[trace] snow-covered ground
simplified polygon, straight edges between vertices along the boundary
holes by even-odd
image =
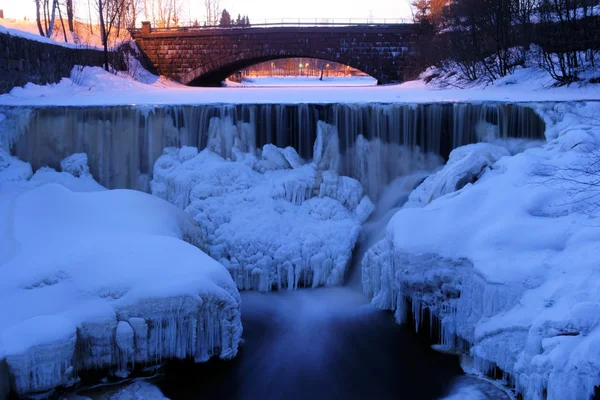
[[[280,86],[284,86],[288,87],[293,86],[373,86],[377,84],[377,79],[367,76],[330,77],[324,77],[322,81],[317,77],[312,76],[308,77],[298,76],[282,76],[280,77],[253,77],[243,78],[242,83],[226,81],[226,86],[238,87],[242,86],[247,87]]]
[[[407,313],[405,299],[411,299],[418,325],[423,308],[430,307],[444,320],[440,340],[444,346],[456,346],[455,334],[471,343],[469,372],[485,373],[496,365],[510,375],[510,381],[526,399],[554,399],[588,399],[600,383],[600,255],[598,247],[600,236],[597,180],[600,172],[595,166],[600,158],[600,103],[564,103],[538,106],[538,111],[546,120],[548,144],[511,156],[488,145],[473,145],[455,150],[455,155],[444,169],[427,179],[413,194],[409,203],[394,216],[387,228],[386,237],[368,251],[363,261],[363,286],[377,307],[396,310],[396,318],[403,322]]]
[[[24,20],[12,18],[8,18],[0,19],[0,33],[6,33],[13,36],[22,37],[31,40],[73,48],[104,48],[100,36],[100,27],[97,25],[93,25],[90,30],[90,25],[75,21],[74,25],[75,32],[66,31],[67,39],[66,43],[60,21],[57,16],[53,31],[51,38],[47,38],[40,35],[36,20]],[[126,29],[121,29],[118,36],[116,36],[116,29],[113,29],[109,46],[111,47],[132,39],[129,33]],[[65,20],[65,26],[67,26],[67,21]]]
[[[287,87],[246,87],[206,88],[188,87],[156,77],[151,84],[137,82],[127,76],[115,76],[96,67],[74,68],[71,78],[64,78],[60,83],[42,86],[29,84],[22,88],[15,88],[9,93],[0,96],[0,105],[69,105],[78,106],[93,105],[168,104],[261,103],[366,103],[370,102],[393,103],[464,102],[477,101],[528,102],[586,100],[600,100],[600,85],[594,84],[551,87],[553,82],[545,72],[532,69],[524,69],[492,85],[479,85],[464,89],[454,88],[439,89],[420,80],[394,85],[359,87],[313,87],[309,86]]]
[[[47,391],[55,387],[75,383],[82,371],[101,369],[120,377],[127,376],[134,365],[156,365],[164,359],[193,357],[202,362],[214,355],[227,359],[235,356],[241,335],[240,298],[234,283],[224,267],[184,240],[195,243],[202,233],[189,215],[169,203],[145,193],[127,190],[109,191],[98,185],[88,173],[86,156],[80,153],[62,161],[62,173],[43,167],[32,176],[31,166],[9,155],[5,148],[5,137],[0,137],[0,261],[0,316],[0,374],[10,374],[11,389],[18,394]],[[6,376],[0,376],[0,384],[4,384]],[[2,367],[4,362],[9,367],[7,372]]]
[[[234,278],[239,289],[252,289],[264,291],[302,286],[334,286],[342,283],[363,223],[374,209],[361,184],[352,178],[338,175],[337,170],[340,156],[337,131],[334,127],[320,122],[312,162],[306,164],[291,147],[283,149],[267,144],[256,153],[244,124],[235,127],[230,120],[213,119],[210,126],[208,148],[199,153],[197,148],[167,149],[154,165],[154,179],[151,183],[152,193],[184,209],[194,217],[201,230],[200,246],[212,257],[225,265]]]

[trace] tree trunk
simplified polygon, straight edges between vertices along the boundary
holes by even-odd
[[[46,35],[49,39],[51,37],[55,20],[55,17],[56,9],[58,5],[58,0],[53,0],[52,7],[50,23],[50,25]]]
[[[60,8],[61,7],[58,7],[59,17],[61,22],[64,38],[65,42],[68,43],[68,39],[66,33],[66,31],[63,18],[62,19],[62,14]]]
[[[74,32],[75,31],[74,26],[74,21],[73,4],[73,0],[67,0],[66,3],[67,10],[67,14],[69,30],[70,32]]]
[[[101,37],[103,45],[104,51],[104,66],[106,71],[109,72],[108,59],[108,38],[106,33],[106,29],[104,20],[103,9],[103,0],[98,0],[99,19],[100,23]]]
[[[38,28],[40,35],[45,37],[45,33],[41,23],[40,8],[40,0],[35,0],[36,6],[36,20]]]
[[[44,0],[43,6],[44,14],[44,25],[46,33],[47,34],[49,28],[48,27],[49,16],[48,5],[50,0]]]
[[[319,80],[322,81],[323,79],[324,69],[321,69],[320,77]]]

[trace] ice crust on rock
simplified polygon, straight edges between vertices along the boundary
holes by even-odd
[[[542,105],[538,107],[547,124],[549,142],[543,148],[532,148],[518,155],[501,158],[473,184],[451,194],[447,193],[420,207],[404,207],[391,219],[385,238],[368,250],[362,262],[364,291],[372,297],[374,306],[395,311],[397,320],[404,321],[411,303],[417,326],[423,325],[423,310],[428,307],[441,321],[439,341],[443,346],[465,352],[470,372],[485,373],[500,367],[505,378],[526,399],[588,399],[600,383],[600,304],[597,208],[582,207],[579,182],[598,178],[576,172],[589,166],[591,150],[597,151],[600,140],[600,129],[591,122],[600,110],[597,103]],[[449,163],[444,174],[446,183],[456,181],[451,172],[461,174],[465,169],[454,169]]]
[[[474,182],[497,161],[501,158],[510,155],[509,151],[505,148],[497,145],[486,143],[476,143],[457,148],[450,153],[447,164],[438,172],[430,176],[416,189],[410,194],[407,206],[424,206],[430,203],[437,198],[449,193],[453,193]]]
[[[373,211],[374,207],[358,181],[338,174],[333,168],[339,163],[338,139],[334,127],[319,123],[318,136],[315,146],[315,161],[305,164],[292,147],[282,149],[267,144],[256,153],[244,152],[238,147],[233,147],[230,160],[208,149],[191,158],[184,156],[195,150],[167,148],[155,164],[153,180],[151,184],[152,193],[184,209],[195,218],[201,231],[200,247],[229,270],[239,289],[251,289],[265,291],[296,288],[300,286],[330,286],[342,283],[363,223]],[[220,139],[220,143],[236,143],[231,139]],[[230,154],[221,147],[221,154]]]
[[[60,164],[62,172],[67,172],[76,177],[79,177],[85,175],[89,175],[89,171],[87,154],[83,153],[76,153],[62,160]]]
[[[14,179],[12,165],[23,166],[13,157],[8,157],[0,170],[0,262],[0,303],[11,307],[0,307],[0,384],[10,379],[10,390],[20,395],[29,395],[76,383],[80,374],[93,369],[120,377],[127,377],[135,364],[154,365],[170,358],[192,358],[202,362],[213,356],[227,359],[235,356],[241,336],[240,299],[236,286],[225,268],[196,247],[184,241],[195,242],[202,236],[199,228],[191,216],[171,204],[148,194],[129,190],[105,190],[89,176],[83,155],[66,160],[63,168],[75,174],[43,168],[29,179]]]

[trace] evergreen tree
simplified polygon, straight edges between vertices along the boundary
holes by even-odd
[[[236,25],[241,26],[243,25],[241,14],[238,13],[238,15],[236,21]]]
[[[227,10],[225,9],[223,9],[221,16],[220,23],[219,21],[219,26],[223,27],[227,27],[232,25],[232,21],[231,16]]]

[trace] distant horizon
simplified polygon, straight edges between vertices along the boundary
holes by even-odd
[[[328,2],[317,0],[308,0],[292,2],[277,2],[269,0],[256,0],[250,4],[242,0],[222,0],[219,8],[228,10],[231,15],[235,17],[239,14],[248,16],[251,23],[258,23],[265,20],[288,19],[304,19],[331,20],[336,18],[341,19],[398,19],[411,17],[410,0],[404,0],[396,2],[388,0],[372,0],[367,3],[359,3],[352,7],[348,7],[348,3],[338,0],[332,0]],[[0,10],[4,10],[4,17],[22,20],[26,17],[31,20],[35,19],[35,0],[22,0],[16,1],[0,0]],[[204,4],[202,0],[183,0],[181,20],[185,21],[205,21]],[[76,0],[76,14],[81,18],[87,17],[87,0]],[[77,12],[77,6],[82,9],[86,11]]]

